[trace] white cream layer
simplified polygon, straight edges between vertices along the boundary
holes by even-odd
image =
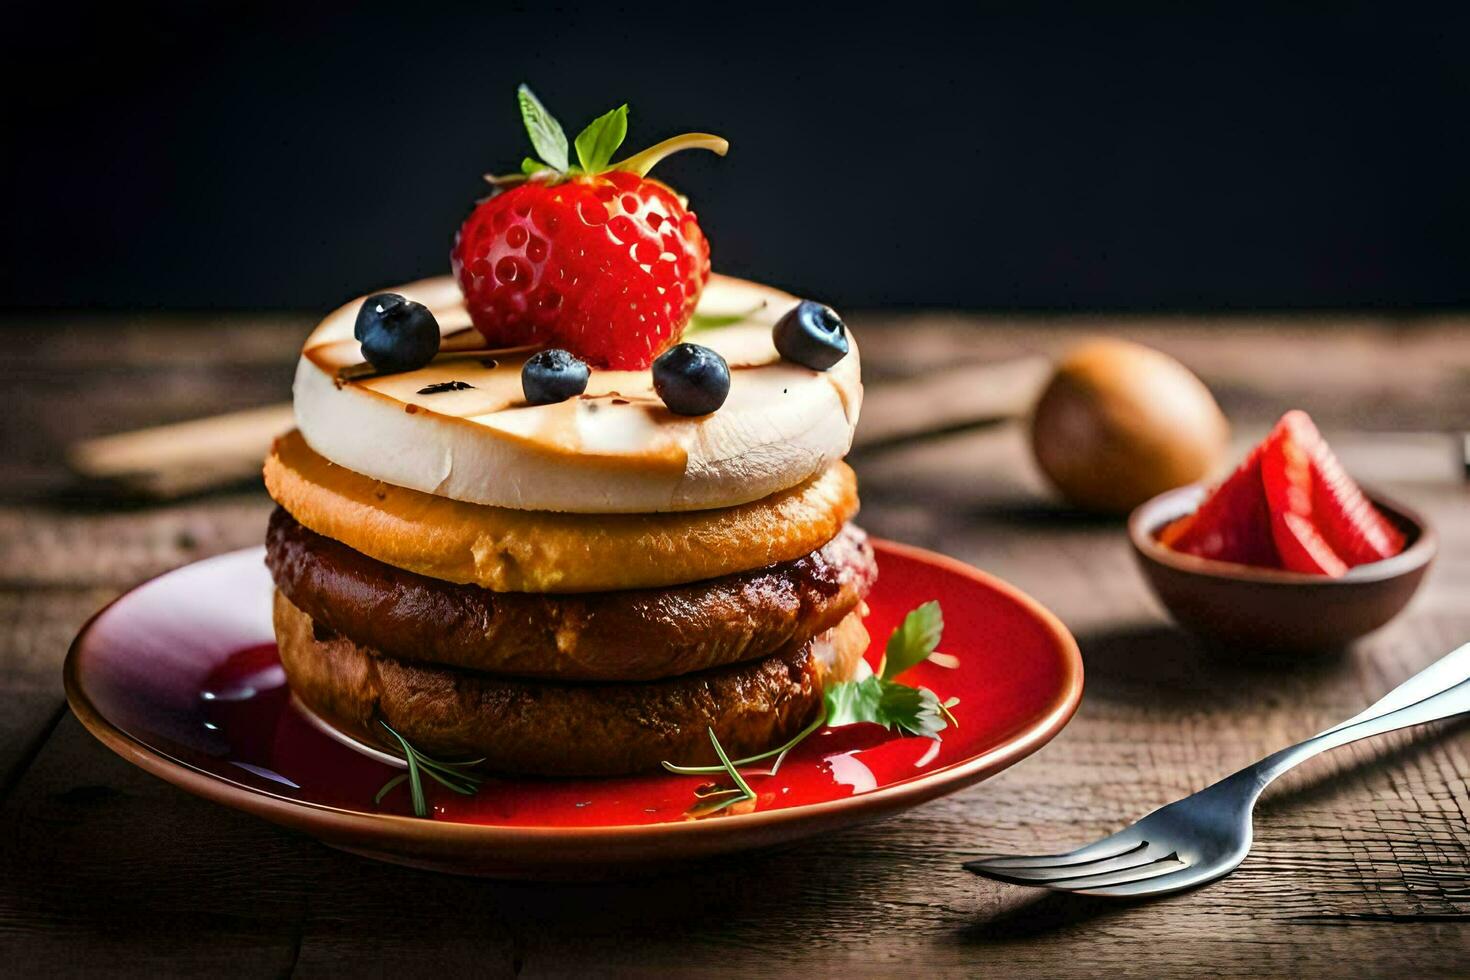
[[[309,337],[298,365],[294,388],[296,422],[311,448],[335,463],[385,482],[469,502],[520,509],[596,513],[644,513],[725,507],[752,501],[804,481],[847,453],[863,398],[857,347],[829,372],[816,372],[780,359],[771,340],[771,326],[797,299],[759,284],[715,275],[700,300],[702,316],[740,316],[738,323],[695,331],[683,338],[718,350],[731,365],[732,385],[727,402],[713,415],[692,419],[671,414],[654,393],[650,371],[593,371],[586,394],[554,406],[529,406],[521,396],[520,369],[529,350],[498,354],[492,359],[454,355],[453,348],[480,345],[452,277],[430,279],[392,289],[431,308],[447,340],[438,359],[417,371],[351,382],[338,381],[337,370],[362,361],[352,328],[362,299],[350,302],[327,317]],[[471,389],[425,394],[420,389],[450,381],[466,382]]]

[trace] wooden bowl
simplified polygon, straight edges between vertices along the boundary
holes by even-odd
[[[1197,557],[1165,547],[1158,540],[1158,532],[1169,523],[1196,510],[1210,488],[1197,483],[1163,493],[1136,508],[1127,522],[1130,540],[1141,567],[1156,596],[1180,625],[1221,647],[1240,653],[1307,653],[1338,649],[1387,623],[1402,610],[1420,584],[1438,548],[1434,532],[1415,511],[1377,494],[1364,491],[1381,512],[1406,534],[1406,548],[1393,558],[1354,567],[1344,577],[1334,578],[1248,566]]]

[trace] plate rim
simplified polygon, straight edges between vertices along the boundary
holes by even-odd
[[[1043,626],[1065,675],[1040,719],[991,750],[862,794],[772,810],[730,815],[717,820],[692,820],[647,824],[612,824],[564,827],[470,823],[357,810],[288,797],[211,773],[153,747],[110,722],[88,698],[78,672],[82,649],[101,617],[142,588],[185,569],[264,553],[263,545],[238,549],[164,571],[126,590],[88,618],[70,645],[63,666],[63,683],[69,708],[91,735],[126,761],[196,796],[291,827],[331,836],[408,840],[421,844],[543,844],[563,840],[582,845],[633,843],[668,837],[713,843],[720,838],[814,822],[839,814],[854,821],[873,819],[963,789],[1026,758],[1054,738],[1074,716],[1083,693],[1084,667],[1076,638],[1054,613],[1016,586],[957,559],[920,547],[875,537],[870,539],[880,556],[884,551],[955,573],[1016,602]]]

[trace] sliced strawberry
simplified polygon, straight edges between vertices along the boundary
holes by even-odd
[[[1306,413],[1293,410],[1282,418],[1280,425],[1290,431],[1294,440],[1310,459],[1312,522],[1329,545],[1350,566],[1381,560],[1399,553],[1404,547],[1404,536],[1373,505],[1343,468]]]
[[[1263,567],[1280,567],[1280,561],[1271,531],[1271,520],[1262,478],[1263,444],[1252,451],[1238,469],[1208,496],[1187,524],[1178,530],[1170,529],[1173,540],[1170,546],[1178,551],[1216,560]]]
[[[1313,479],[1311,462],[1304,448],[1296,440],[1292,428],[1284,418],[1267,438],[1261,460],[1262,479],[1270,516],[1272,535],[1283,567],[1290,571],[1337,577],[1347,573],[1348,566],[1335,552],[1313,524]]]
[[[1339,578],[1347,573],[1349,566],[1335,553],[1308,519],[1298,514],[1289,512],[1282,515],[1278,521],[1273,514],[1273,534],[1284,566],[1288,570]]]

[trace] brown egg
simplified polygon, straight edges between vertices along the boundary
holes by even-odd
[[[1230,432],[1227,421],[1208,389],[1193,373],[1168,355],[1138,344],[1114,339],[1099,339],[1079,345],[1062,360],[1036,406],[1032,424],[1032,446],[1041,470],[1068,501],[1085,509],[1122,515],[1157,494],[1208,477],[1223,460]]]

